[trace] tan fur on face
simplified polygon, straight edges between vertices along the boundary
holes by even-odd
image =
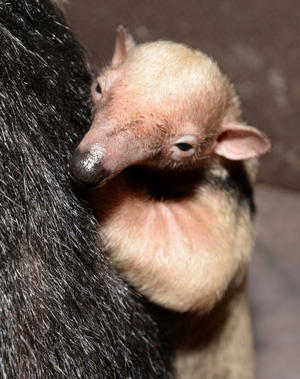
[[[140,160],[136,159],[135,163],[144,161],[147,155],[148,164],[157,164],[149,158],[157,152],[162,152],[159,163],[160,167],[174,164],[169,159],[169,149],[173,141],[188,133],[198,138],[198,148],[196,156],[205,155],[211,148],[224,117],[239,119],[239,111],[233,88],[214,62],[204,54],[171,42],[160,41],[137,46],[124,60],[118,67],[106,70],[96,79],[102,89],[102,97],[98,98],[94,90],[92,91],[94,106],[102,110],[96,113],[91,130],[85,137],[83,142],[87,145],[96,139],[111,147],[112,154],[116,154],[116,146],[128,153],[137,141],[139,150],[142,154]],[[110,164],[114,159],[104,160],[104,166],[114,171]],[[120,163],[120,171],[124,168]],[[133,139],[133,133],[137,138]]]
[[[222,112],[227,105],[226,103],[229,99],[226,93],[228,84],[225,78],[220,72],[215,63],[203,53],[192,50],[183,45],[173,43],[164,41],[158,41],[137,46],[121,65],[120,68],[125,73],[124,82],[128,83],[127,90],[134,93],[140,99],[145,103],[150,102],[151,106],[165,102],[168,104],[166,108],[170,107],[170,112],[179,109],[187,109],[187,103],[190,113],[199,114],[199,104],[203,108],[209,117],[217,112]],[[200,113],[202,124],[205,119]]]

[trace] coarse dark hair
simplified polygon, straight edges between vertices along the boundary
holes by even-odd
[[[75,147],[90,124],[90,106],[89,95],[90,77],[83,60],[81,50],[51,3],[45,0],[0,0],[0,249],[0,378],[107,378],[170,378],[170,350],[163,329],[153,309],[118,276],[99,247],[97,226],[90,212],[72,190],[69,173],[69,161]]]

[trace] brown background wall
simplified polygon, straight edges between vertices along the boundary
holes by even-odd
[[[209,1],[189,0],[185,1],[175,0],[118,0],[103,1],[99,0],[70,0],[65,7],[69,25],[85,48],[89,60],[94,70],[98,70],[109,61],[113,50],[116,26],[121,23],[128,27],[138,42],[161,39],[167,39],[188,44],[204,51],[213,57],[235,85],[242,101],[245,120],[251,125],[256,126],[267,133],[273,144],[273,152],[261,159],[260,181],[276,184],[300,190],[300,73],[300,48],[299,44],[300,28],[300,0],[254,0],[250,1],[232,0],[213,0]]]

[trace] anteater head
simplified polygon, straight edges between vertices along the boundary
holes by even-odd
[[[270,150],[270,144],[266,136],[255,128],[244,125],[241,121],[239,102],[232,86],[213,61],[206,55],[183,45],[165,41],[144,44],[136,46],[131,36],[122,25],[117,31],[116,47],[111,64],[92,84],[92,96],[94,107],[94,118],[90,129],[76,149],[72,162],[72,170],[75,177],[82,182],[96,185],[116,175],[129,166],[141,164],[154,166],[162,168],[185,169],[196,166],[213,155],[235,160],[249,159],[265,153]]]

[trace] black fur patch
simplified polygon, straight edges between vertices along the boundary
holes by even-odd
[[[146,303],[129,289],[111,267],[97,245],[96,225],[91,215],[74,195],[70,186],[68,162],[75,147],[90,124],[90,112],[89,95],[90,78],[83,63],[81,51],[54,10],[52,5],[44,0],[0,1],[0,252],[0,378],[21,378],[169,378],[170,356],[160,324]]]
[[[237,205],[237,207],[244,206],[249,207],[251,214],[255,213],[255,206],[253,200],[253,190],[247,174],[242,162],[230,162],[228,161],[223,163],[228,175],[224,179],[218,176],[214,175],[212,170],[206,169],[192,169],[186,170],[158,169],[145,166],[132,166],[123,171],[122,175],[126,178],[127,182],[139,191],[144,191],[149,197],[159,201],[180,199],[189,198],[196,195],[199,187],[204,186],[212,189],[216,188],[226,193]]]
[[[149,197],[159,201],[171,200],[189,198],[195,195],[195,193],[205,180],[205,170],[191,170],[183,171],[168,169],[158,169],[145,166],[133,166],[126,169],[121,175],[124,175],[128,183],[138,190],[140,191],[144,191]]]

